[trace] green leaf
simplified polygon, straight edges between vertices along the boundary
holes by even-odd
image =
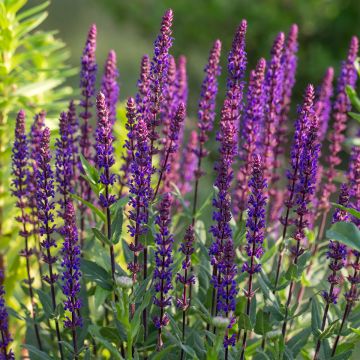
[[[356,110],[360,112],[360,100],[357,96],[357,95],[355,91],[351,86],[347,85],[346,88],[346,92],[352,104],[356,109]]]
[[[138,306],[136,310],[132,320],[131,321],[131,335],[132,339],[135,339],[137,335],[140,328],[141,319],[141,315],[143,311],[148,305],[153,295],[151,291],[146,291],[146,292],[141,295],[143,295],[143,299],[142,303]]]
[[[358,219],[360,219],[360,211],[358,211],[355,209],[347,207],[345,207],[341,205],[336,203],[332,203],[332,205],[338,208],[347,212],[352,215]]]
[[[92,183],[94,185],[98,185],[99,183],[99,178],[100,180],[99,174],[96,168],[91,165],[81,153],[80,155],[80,160],[83,168],[87,177]]]
[[[321,316],[322,310],[321,312],[321,307],[317,298],[315,295],[312,299],[311,308],[311,326],[312,332],[315,337],[319,337],[321,330]]]
[[[298,273],[298,266],[296,264],[292,263],[289,268],[285,275],[285,278],[290,281],[295,281],[297,279]]]
[[[50,2],[51,1],[46,1],[41,4],[33,7],[25,11],[23,11],[19,14],[16,17],[18,21],[20,21],[28,17],[40,12],[49,6]]]
[[[29,97],[36,96],[43,93],[55,88],[56,87],[61,84],[61,80],[51,79],[47,80],[46,80],[35,83],[29,84],[23,86],[18,88],[16,91],[16,95],[19,96],[24,96]]]
[[[238,325],[240,329],[243,329],[247,331],[250,330],[252,330],[252,327],[250,319],[248,315],[244,313],[240,313],[239,316]]]
[[[359,113],[349,112],[349,116],[355,120],[360,123],[360,115]]]
[[[319,337],[320,340],[322,340],[330,337],[337,331],[337,327],[339,320],[338,318],[337,320],[336,320],[329,324],[329,326],[323,331]]]
[[[85,205],[92,210],[92,212],[98,216],[104,223],[106,222],[106,218],[103,212],[91,203],[83,199],[79,196],[75,194],[69,194],[71,198],[72,198],[79,201]]]
[[[100,231],[96,228],[92,228],[92,231],[97,239],[99,239],[102,243],[106,243],[106,244],[110,245],[112,244],[106,236]]]
[[[88,260],[82,259],[81,262],[81,269],[85,277],[87,277],[90,281],[94,281],[95,282],[101,287],[106,290],[112,291],[113,287],[112,283],[111,276],[106,270],[94,262]]]
[[[338,222],[333,224],[330,229],[326,232],[326,236],[330,239],[338,241],[346,245],[355,250],[360,251],[360,231],[357,226],[353,223],[342,222]]]
[[[257,312],[256,316],[256,320],[254,330],[255,333],[259,335],[264,335],[268,332],[272,330],[272,327],[270,323],[270,314],[269,312],[265,312],[261,309]]]
[[[201,243],[205,245],[206,243],[206,233],[207,235],[206,228],[204,222],[200,220],[196,220],[195,227],[195,232],[198,238],[201,242]]]
[[[40,289],[37,289],[36,292],[38,293],[39,299],[42,305],[43,309],[44,312],[47,319],[51,319],[53,317],[54,313],[52,303],[52,301],[48,293],[46,293]]]
[[[102,336],[97,326],[95,325],[90,325],[89,327],[89,331],[91,334],[96,340],[98,342],[102,345],[110,352],[112,356],[111,358],[121,360],[122,358],[119,352],[116,348],[116,347],[112,345],[109,341]]]
[[[305,329],[299,332],[295,335],[292,335],[291,339],[287,342],[287,346],[290,350],[294,358],[298,358],[297,357],[300,352],[308,342],[309,338],[311,334],[311,330],[309,328],[305,328]]]
[[[21,347],[27,349],[30,355],[32,355],[39,359],[44,360],[50,360],[52,359],[49,355],[44,352],[37,349],[36,347],[29,344],[23,344],[25,345],[21,345]]]
[[[117,244],[120,240],[122,232],[123,222],[123,217],[124,219],[123,212],[123,208],[119,207],[115,213],[112,222],[112,232],[111,243],[113,244]]]

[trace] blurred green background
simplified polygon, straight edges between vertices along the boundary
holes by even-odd
[[[157,33],[161,17],[165,9],[171,7],[175,12],[174,29],[175,43],[172,51],[174,55],[185,54],[188,59],[188,68],[190,84],[190,104],[193,111],[198,99],[203,67],[211,44],[217,37],[223,41],[223,56],[228,52],[235,29],[243,17],[248,20],[247,48],[249,56],[249,63],[252,67],[260,56],[267,57],[274,37],[280,31],[288,31],[290,25],[295,22],[300,26],[300,39],[298,80],[295,90],[297,100],[307,82],[318,84],[327,66],[332,65],[338,70],[340,61],[345,55],[351,34],[360,34],[360,0],[130,0],[53,0],[49,10],[49,17],[43,25],[43,29],[58,29],[61,37],[69,46],[71,53],[71,64],[78,66],[87,30],[90,24],[94,22],[98,25],[98,55],[99,67],[102,68],[107,52],[111,47],[117,51],[121,80],[121,99],[134,94],[140,59],[143,54],[152,52],[152,43]],[[79,81],[76,77],[70,80],[71,84],[76,86]],[[226,56],[222,57],[222,64],[226,67]],[[221,77],[221,84],[225,83],[225,76]],[[40,1],[32,0],[31,5]]]

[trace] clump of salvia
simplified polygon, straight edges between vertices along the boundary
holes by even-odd
[[[109,50],[98,89],[96,53],[96,25],[90,27],[81,60],[79,99],[73,99],[60,115],[58,136],[53,141],[44,110],[37,114],[27,134],[25,112],[21,109],[16,117],[15,136],[12,152],[12,191],[18,211],[19,239],[22,243],[20,266],[24,266],[24,296],[10,299],[10,305],[21,302],[21,313],[9,320],[10,313],[5,305],[4,266],[0,261],[0,359],[14,359],[20,335],[10,336],[24,318],[27,326],[26,339],[21,341],[31,356],[62,358],[118,358],[243,359],[278,358],[349,359],[357,343],[360,254],[359,240],[360,222],[360,149],[354,140],[349,157],[343,151],[352,108],[348,92],[357,102],[354,90],[357,78],[358,39],[354,36],[334,88],[334,68],[325,69],[320,84],[306,86],[302,103],[296,109],[293,95],[296,76],[299,27],[293,23],[286,36],[282,31],[277,35],[268,58],[259,58],[251,71],[247,66],[249,54],[246,48],[247,20],[241,20],[228,54],[226,90],[222,98],[221,110],[217,111],[222,42],[214,40],[205,68],[196,117],[188,109],[187,59],[183,54],[177,58],[170,53],[173,43],[173,11],[168,9],[163,17],[152,56],[144,55],[141,60],[136,94],[121,103],[116,52]],[[350,157],[346,172],[338,166]],[[91,129],[96,118],[96,130]]]

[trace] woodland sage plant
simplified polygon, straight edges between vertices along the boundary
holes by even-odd
[[[19,242],[23,248],[19,265],[25,269],[22,296],[13,300],[19,303],[17,310],[5,306],[4,287],[9,259],[6,255],[0,263],[0,358],[7,359],[24,356],[34,359],[272,359],[356,359],[360,336],[359,289],[360,275],[360,151],[358,137],[346,139],[360,120],[360,101],[356,95],[358,37],[353,37],[337,78],[337,88],[333,87],[334,69],[329,67],[320,83],[305,86],[302,104],[294,104],[292,97],[296,76],[299,28],[293,24],[286,35],[281,32],[276,36],[269,55],[259,59],[254,69],[249,69],[246,47],[247,20],[242,20],[237,28],[228,57],[226,90],[222,104],[217,103],[222,43],[216,39],[210,50],[199,97],[197,119],[187,111],[188,94],[185,56],[171,56],[173,12],[168,9],[163,17],[152,55],[144,55],[141,61],[137,93],[120,105],[116,52],[110,50],[102,75],[96,60],[97,26],[90,26],[81,60],[80,99],[72,99],[59,115],[59,132],[54,134],[47,125],[45,109],[34,116],[33,125],[26,127],[26,110],[18,109],[12,152],[12,194],[16,201]],[[13,335],[23,325],[27,329],[24,339],[13,341]],[[127,117],[120,116],[123,105]],[[210,144],[213,133],[217,144]]]

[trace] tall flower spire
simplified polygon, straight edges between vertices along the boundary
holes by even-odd
[[[169,296],[169,292],[173,287],[171,283],[172,279],[172,264],[173,260],[172,253],[172,245],[174,241],[173,236],[170,229],[171,225],[171,220],[170,213],[172,202],[172,197],[170,193],[166,193],[159,205],[159,213],[156,218],[155,222],[158,227],[158,231],[155,236],[155,242],[156,246],[155,257],[154,284],[156,294],[154,298],[154,303],[160,310],[160,316],[154,317],[154,324],[158,331],[158,336],[157,347],[159,351],[163,345],[162,336],[162,328],[169,323],[169,319],[166,313],[166,308],[171,305],[172,296]]]
[[[340,77],[339,76],[337,87],[337,93],[333,108],[333,113],[334,121],[332,131],[329,136],[330,143],[329,148],[329,154],[326,159],[328,166],[325,176],[326,180],[320,204],[320,209],[323,210],[323,218],[319,233],[322,235],[324,228],[327,214],[330,209],[330,196],[336,191],[336,187],[334,184],[334,179],[337,173],[336,168],[341,162],[341,157],[339,156],[345,137],[344,132],[346,128],[348,115],[347,114],[351,108],[351,104],[346,92],[346,86],[354,87],[357,79],[357,73],[354,64],[358,53],[359,45],[358,38],[354,36],[351,40],[347,58],[342,65]]]
[[[263,149],[265,169],[265,175],[269,183],[269,187],[274,172],[275,148],[277,144],[276,131],[278,124],[279,126],[280,110],[280,105],[282,94],[283,71],[281,61],[285,39],[285,35],[281,32],[277,36],[274,42],[271,52],[271,59],[267,68],[265,84],[265,88],[267,96],[265,112],[264,127],[264,134]]]
[[[71,141],[70,132],[71,130],[69,122],[68,113],[62,112],[60,116],[59,125],[59,137],[56,141],[55,145],[56,149],[56,157],[55,161],[57,189],[57,191],[60,195],[59,203],[61,208],[60,213],[62,218],[66,210],[66,205],[69,200],[69,194],[73,191],[72,186],[73,169],[72,158],[72,153],[73,147]]]
[[[16,219],[20,226],[19,234],[24,240],[25,246],[20,255],[26,258],[26,262],[27,278],[26,283],[28,286],[29,294],[31,302],[31,313],[34,323],[34,328],[37,341],[39,348],[41,349],[42,345],[39,333],[39,329],[36,322],[35,305],[35,299],[33,289],[33,283],[34,279],[31,274],[30,258],[33,254],[33,250],[29,246],[29,240],[31,233],[29,225],[31,225],[29,216],[27,212],[29,193],[28,185],[29,181],[29,173],[28,169],[29,163],[29,155],[27,139],[25,131],[25,112],[21,109],[16,117],[15,135],[15,139],[12,150],[12,195],[17,197],[16,206],[20,211],[20,215]]]
[[[159,138],[157,128],[160,124],[159,111],[160,113],[160,105],[163,101],[165,97],[166,83],[168,74],[170,57],[169,55],[169,51],[172,45],[172,30],[171,30],[173,19],[173,11],[170,9],[165,12],[163,17],[159,34],[154,43],[154,53],[150,68],[150,84],[149,101],[150,99],[149,108],[147,114],[146,113],[149,132],[151,156],[157,153],[156,143]]]
[[[79,133],[78,135],[79,127],[79,120],[76,113],[76,108],[75,104],[73,100],[70,100],[68,108],[67,115],[69,127],[69,140],[71,144],[71,151],[72,173],[72,184],[74,188],[79,176],[79,148]]]
[[[66,210],[64,214],[64,219],[65,223],[63,231],[64,239],[62,250],[62,263],[63,271],[62,278],[63,284],[62,289],[64,294],[67,298],[64,302],[64,310],[70,312],[71,316],[66,316],[64,322],[64,326],[72,330],[73,346],[75,354],[75,359],[77,359],[78,347],[76,331],[77,328],[82,326],[82,319],[80,315],[81,301],[79,298],[81,274],[80,269],[80,248],[78,242],[78,233],[76,223],[75,211],[71,201],[66,203]]]
[[[98,122],[97,120],[96,137],[96,163],[98,168],[101,172],[100,179],[99,181],[105,186],[105,193],[100,193],[99,199],[101,206],[106,210],[107,237],[110,242],[112,233],[111,226],[110,206],[116,201],[116,197],[110,193],[111,191],[111,186],[115,184],[116,178],[115,174],[111,173],[111,167],[115,164],[113,142],[114,138],[112,134],[112,125],[109,117],[109,113],[106,104],[106,100],[104,94],[100,92],[97,96],[96,103]],[[110,252],[112,275],[113,280],[115,280],[115,258],[113,245],[111,243],[110,248]]]
[[[295,186],[296,200],[297,210],[296,208],[297,217],[295,224],[295,229],[293,237],[296,241],[296,245],[290,249],[293,258],[292,263],[297,265],[299,257],[303,254],[304,250],[302,246],[306,238],[305,231],[308,225],[308,219],[310,212],[309,204],[310,204],[316,185],[316,176],[318,164],[318,159],[320,147],[318,140],[318,132],[319,126],[318,119],[312,106],[309,118],[309,123],[307,132],[305,134],[305,139],[303,143],[299,161],[299,179]],[[290,283],[287,301],[285,307],[285,318],[282,329],[282,333],[285,338],[288,312],[291,302],[295,283],[293,279]]]
[[[15,356],[12,350],[9,346],[13,340],[9,331],[8,317],[9,317],[5,302],[5,297],[4,299],[5,294],[4,285],[4,277],[5,279],[4,272],[3,260],[1,257],[0,263],[1,261],[0,270],[0,320],[1,318],[0,325],[0,335],[1,333],[0,342],[0,358],[6,360],[15,360]]]
[[[54,236],[56,229],[54,222],[54,216],[55,204],[54,199],[55,195],[54,184],[54,174],[51,168],[50,137],[50,131],[47,126],[43,131],[36,159],[37,198],[37,204],[39,212],[40,229],[39,230],[40,236],[44,239],[41,243],[43,251],[43,260],[48,266],[49,275],[44,276],[44,280],[50,285],[53,312],[55,310],[57,305],[56,300],[55,283],[57,282],[58,276],[54,271],[54,265],[58,258],[52,254],[51,250],[57,246]],[[63,354],[59,324],[57,318],[55,318],[56,332],[61,359],[63,359]]]
[[[251,171],[252,158],[258,145],[259,124],[263,122],[265,101],[264,90],[264,79],[266,63],[262,57],[257,64],[256,70],[251,71],[250,76],[249,86],[247,94],[247,102],[242,127],[242,137],[240,153],[240,157],[243,163],[238,172],[236,188],[234,196],[234,216],[242,218],[242,214],[246,207],[248,192],[248,182]]]
[[[114,124],[116,120],[116,109],[119,96],[119,89],[118,80],[119,74],[117,68],[117,62],[116,53],[114,50],[110,50],[105,64],[104,72],[101,85],[101,91],[104,95],[106,100],[106,105],[109,111],[109,119],[112,124]]]
[[[298,116],[295,125],[295,130],[294,139],[291,147],[290,168],[287,172],[288,183],[287,188],[287,193],[285,196],[284,205],[286,209],[285,215],[280,219],[283,226],[282,241],[286,238],[288,227],[291,223],[290,218],[291,211],[296,204],[296,194],[298,187],[300,168],[300,163],[308,130],[310,125],[311,119],[314,115],[314,89],[311,84],[307,86],[302,106],[298,109]],[[277,287],[282,263],[284,249],[281,247],[277,264],[277,267],[275,279],[275,288]]]
[[[247,272],[249,277],[248,284],[248,289],[244,291],[247,302],[246,313],[249,317],[252,298],[256,295],[253,289],[253,278],[255,274],[261,271],[261,264],[255,264],[255,258],[260,259],[264,252],[263,247],[265,228],[265,215],[267,198],[265,194],[265,190],[267,185],[264,175],[263,161],[260,156],[254,154],[252,161],[252,172],[249,184],[251,191],[248,203],[248,217],[246,223],[247,232],[246,234],[247,244],[246,248],[247,254],[250,259],[251,260],[244,263],[242,269],[243,272]],[[240,359],[243,359],[246,347],[247,333],[245,330],[242,346],[242,351]]]

